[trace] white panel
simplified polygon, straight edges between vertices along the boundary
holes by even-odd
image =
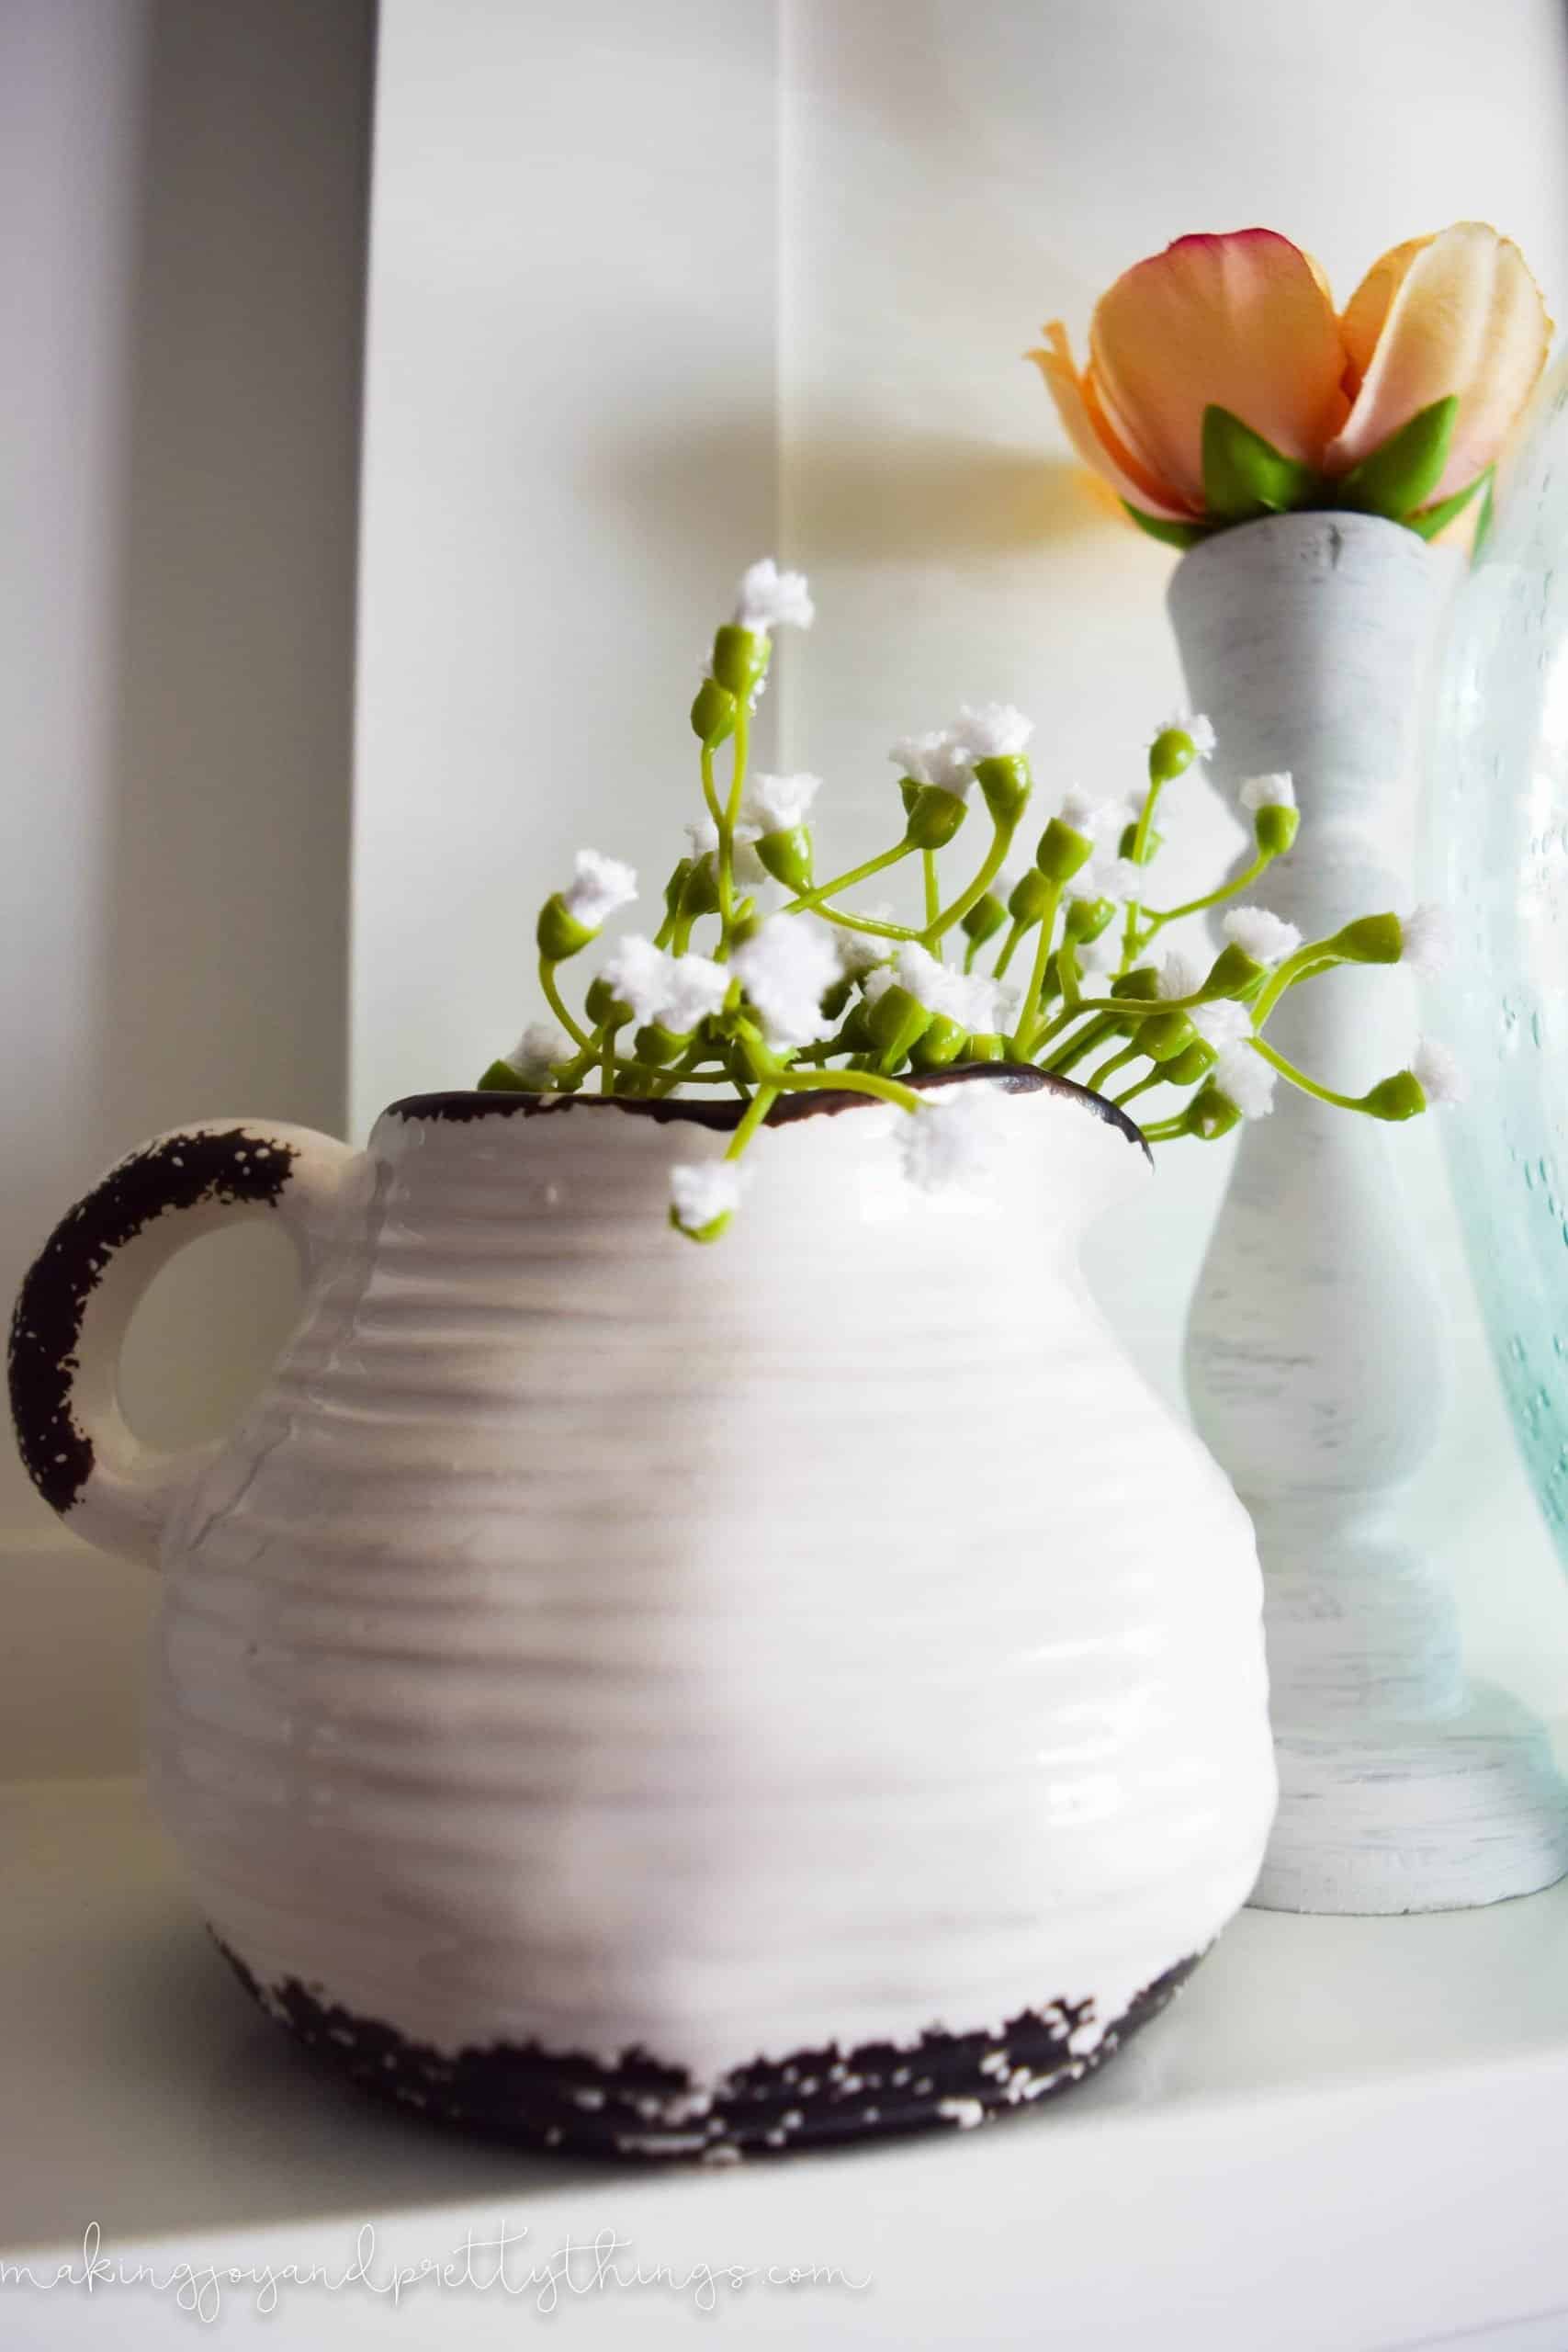
[[[467,1085],[536,1012],[533,915],[584,842],[629,854],[655,892],[697,807],[688,709],[717,593],[775,537],[774,28],[773,0],[581,0],[560,11],[498,0],[388,0],[381,12],[369,313],[355,882],[355,1112],[362,1127],[389,1099],[421,1089]]]
[[[0,1285],[6,1301],[46,1229],[107,1161],[156,1128],[194,1114],[249,1111],[337,1127],[344,1117],[346,871],[359,348],[371,20],[359,0],[11,0],[0,13],[0,374],[4,608],[0,610],[0,977],[7,1069]],[[7,1448],[0,1471],[0,1541],[11,1617],[0,1718],[6,1768],[90,1770],[130,1761],[148,1582],[55,1533]],[[229,1421],[288,1325],[294,1287],[248,1234],[174,1269],[138,1330],[127,1381],[132,1415],[153,1434],[173,1439]]]

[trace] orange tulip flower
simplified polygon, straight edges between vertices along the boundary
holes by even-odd
[[[1517,246],[1486,225],[1468,222],[1395,247],[1376,263],[1338,317],[1318,264],[1286,238],[1265,229],[1185,237],[1130,269],[1099,300],[1090,324],[1089,365],[1077,368],[1061,322],[1051,323],[1036,360],[1077,455],[1111,483],[1136,522],[1178,544],[1268,512],[1340,506],[1386,514],[1432,537],[1482,485],[1542,370],[1551,329],[1540,296]]]

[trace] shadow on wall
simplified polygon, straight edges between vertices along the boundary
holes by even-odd
[[[970,437],[914,432],[878,437],[851,424],[840,435],[819,432],[792,441],[782,454],[786,481],[801,485],[810,509],[809,542],[815,560],[849,557],[869,566],[948,560],[967,561],[1027,550],[1105,526],[1108,511],[1119,517],[1117,503],[1081,466],[1040,449],[1016,449]],[[689,435],[659,438],[642,435],[608,451],[603,473],[582,484],[586,493],[602,492],[607,481],[616,500],[633,505],[649,537],[678,537],[720,481],[754,450],[763,429],[755,418],[694,422]]]
[[[191,1115],[254,1112],[343,1131],[345,1089],[348,851],[360,375],[373,10],[358,1],[276,0],[215,8],[209,0],[152,0],[145,12],[142,150],[132,185],[141,203],[132,257],[111,730],[112,830],[105,873],[101,1117],[113,1150]],[[168,1273],[138,1324],[127,1364],[130,1407],[150,1436],[175,1441],[225,1424],[287,1331],[293,1302],[266,1237],[247,1230]]]

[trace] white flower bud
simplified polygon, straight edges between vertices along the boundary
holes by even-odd
[[[1222,925],[1226,937],[1257,963],[1269,965],[1281,961],[1302,944],[1300,930],[1261,907],[1239,907],[1227,913]]]
[[[803,573],[780,570],[775,560],[769,557],[751,565],[740,579],[734,618],[739,627],[758,635],[766,635],[781,627],[808,628],[816,616],[807,577]]]
[[[1216,1053],[1241,1044],[1253,1035],[1252,1020],[1245,1007],[1234,999],[1221,999],[1191,1009],[1190,1016],[1193,1029]]]
[[[1257,1120],[1270,1114],[1278,1073],[1249,1045],[1236,1044],[1220,1051],[1210,1081],[1229,1099],[1244,1120]]]
[[[995,757],[1012,757],[1022,753],[1035,729],[1032,721],[1017,707],[997,702],[976,707],[964,706],[949,733],[953,741],[964,743],[973,760]]]
[[[965,799],[974,783],[974,757],[967,745],[950,729],[940,729],[896,741],[889,755],[903,775],[919,784],[935,786]]]
[[[699,1234],[719,1218],[731,1213],[739,1206],[744,1180],[739,1163],[718,1159],[698,1163],[671,1165],[669,1173],[671,1204],[676,1221],[687,1234]]]
[[[1297,805],[1292,777],[1289,771],[1248,777],[1238,787],[1238,804],[1251,814],[1268,807],[1294,808]]]
[[[561,895],[568,913],[587,931],[597,931],[610,916],[637,899],[637,875],[631,866],[587,848],[576,854],[574,879]]]
[[[744,801],[743,815],[748,825],[755,829],[755,837],[768,832],[791,831],[807,823],[811,804],[820,787],[820,778],[809,774],[784,775],[760,774],[753,777]]]
[[[1402,947],[1400,961],[1424,980],[1437,978],[1450,965],[1456,945],[1455,928],[1450,911],[1442,905],[1428,904],[1418,907],[1401,922]]]
[[[1172,949],[1166,956],[1158,970],[1156,986],[1158,996],[1165,1001],[1194,995],[1201,989],[1205,976],[1205,968],[1185,950]]]
[[[812,1043],[826,1033],[820,1007],[823,995],[841,977],[839,953],[820,922],[779,914],[764,922],[736,952],[731,967],[761,1018],[770,1041],[779,1046],[796,1047]]]
[[[1460,1064],[1450,1049],[1436,1040],[1422,1038],[1409,1066],[1429,1106],[1461,1104],[1468,1098],[1468,1081]]]
[[[1211,720],[1204,715],[1178,713],[1168,718],[1156,730],[1152,741],[1157,741],[1160,735],[1171,731],[1183,732],[1192,741],[1198,759],[1203,759],[1211,755],[1216,747],[1216,735]]]
[[[540,1022],[529,1024],[515,1046],[502,1057],[530,1088],[547,1085],[552,1066],[571,1060],[574,1049],[569,1037],[552,1022]]]
[[[920,1110],[899,1120],[896,1133],[903,1173],[908,1183],[925,1193],[983,1191],[995,1166],[1002,1141],[1006,1113],[1000,1088],[978,1080],[928,1097]]]

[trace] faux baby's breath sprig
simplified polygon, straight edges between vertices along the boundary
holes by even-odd
[[[1137,1114],[1147,1140],[1213,1139],[1269,1113],[1281,1081],[1352,1114],[1400,1121],[1463,1092],[1452,1060],[1429,1041],[1359,1097],[1336,1092],[1288,1061],[1265,1033],[1286,993],[1339,966],[1402,963],[1420,975],[1438,968],[1451,942],[1441,910],[1368,914],[1315,941],[1246,896],[1295,841],[1301,817],[1288,774],[1250,777],[1238,796],[1253,831],[1253,854],[1229,882],[1178,905],[1155,904],[1154,874],[1166,823],[1216,741],[1206,716],[1178,713],[1148,738],[1140,790],[1131,797],[1056,786],[1037,807],[1031,718],[1010,702],[965,703],[952,721],[895,742],[897,832],[886,849],[818,880],[816,775],[750,772],[750,729],[781,628],[808,628],[815,615],[807,581],[766,559],[743,575],[731,617],[717,628],[692,708],[701,798],[682,855],[663,883],[660,924],[612,937],[574,1014],[562,996],[561,975],[637,897],[637,876],[619,861],[588,849],[538,915],[539,981],[553,1020],[532,1024],[479,1080],[482,1088],[567,1094],[586,1087],[635,1101],[717,1086],[742,1106],[720,1159],[680,1162],[671,1170],[670,1223],[698,1242],[717,1239],[741,1203],[747,1153],[784,1096],[823,1090],[872,1096],[909,1115],[900,1125],[902,1179],[917,1191],[982,1185],[992,1162],[1002,1097],[985,1084],[921,1092],[908,1079],[1011,1062],[1078,1078]],[[919,907],[902,921],[889,903],[854,904],[858,886],[899,867],[919,875]],[[1184,919],[1223,908],[1219,954],[1167,934]]]

